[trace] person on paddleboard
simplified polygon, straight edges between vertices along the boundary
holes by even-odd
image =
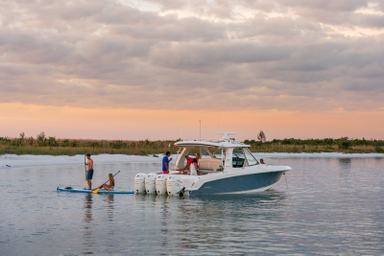
[[[115,185],[115,181],[112,173],[110,173],[108,174],[109,184],[104,183],[95,189],[95,190],[98,189],[103,188],[107,190],[107,191],[111,191],[113,190]]]
[[[92,190],[92,182],[91,182],[93,175],[94,170],[93,169],[93,161],[90,156],[90,154],[87,154],[86,156],[88,160],[87,164],[86,162],[83,164],[87,165],[88,169],[86,172],[86,177],[88,184],[88,189],[91,190]]]

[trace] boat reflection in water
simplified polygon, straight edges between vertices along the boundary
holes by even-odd
[[[153,216],[157,221],[156,230],[150,231],[162,235],[158,237],[165,249],[176,248],[191,249],[202,248],[206,251],[212,250],[217,251],[220,246],[230,247],[230,245],[235,246],[243,241],[244,237],[257,236],[262,237],[270,222],[283,218],[286,194],[273,189],[255,194],[200,196],[181,199],[177,197],[167,196],[135,195],[135,205],[142,207],[142,212],[146,218]]]

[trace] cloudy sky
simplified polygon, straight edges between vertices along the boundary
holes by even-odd
[[[47,135],[64,138],[129,139],[175,139],[181,136],[187,139],[198,138],[201,119],[203,137],[214,137],[217,130],[239,131],[241,139],[256,137],[258,130],[264,130],[268,139],[289,137],[316,138],[349,136],[355,138],[384,138],[384,1],[344,0],[155,0],[140,1],[130,0],[111,1],[97,0],[0,0],[0,136],[16,136],[23,131],[30,137],[44,130]]]

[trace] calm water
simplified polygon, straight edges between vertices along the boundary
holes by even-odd
[[[56,186],[84,187],[84,175],[81,155],[73,158],[59,157],[0,157],[1,188],[0,215],[0,255],[70,255],[93,254],[165,255],[221,255],[226,254],[255,255],[295,254],[342,255],[384,255],[384,157],[334,155],[315,157],[311,155],[292,155],[272,154],[263,156],[267,163],[289,165],[294,169],[286,175],[288,188],[283,178],[273,190],[254,195],[217,196],[183,199],[160,196],[122,195],[90,195],[56,192]],[[106,180],[109,172],[123,171],[116,177],[118,190],[133,190],[133,180],[135,173],[157,171],[160,167],[160,158],[148,157],[104,156],[94,156],[95,172],[94,183],[100,184]],[[5,167],[7,163],[12,167]]]

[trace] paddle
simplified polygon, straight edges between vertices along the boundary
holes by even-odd
[[[84,155],[84,160],[85,174],[85,185],[84,189],[88,188],[87,187],[87,166],[85,165],[86,161],[86,155]]]
[[[97,194],[100,188],[96,188],[98,189],[96,189],[91,193]],[[115,177],[119,172],[120,174],[120,170],[115,174],[112,176]],[[102,184],[105,184],[110,180],[108,179],[107,181]]]

